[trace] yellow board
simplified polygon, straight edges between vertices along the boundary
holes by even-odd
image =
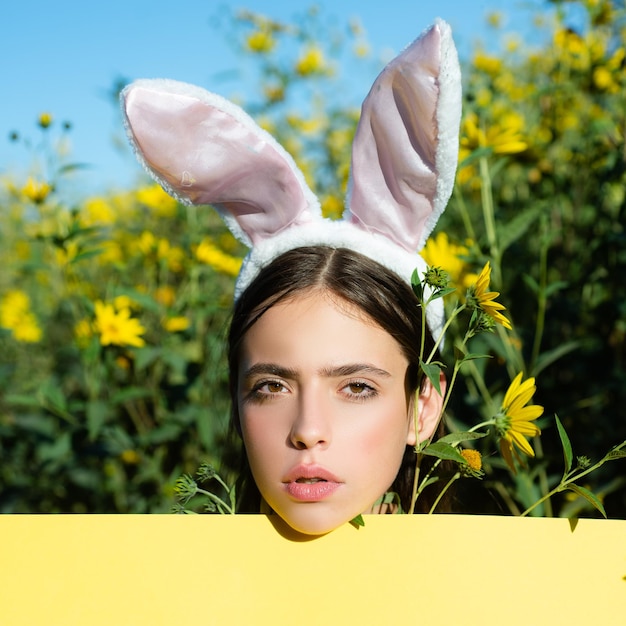
[[[513,626],[519,624],[626,625],[626,521],[581,520],[575,526],[566,520],[468,516],[367,516],[365,528],[346,526],[320,538],[302,540],[283,528],[277,518],[261,516],[163,516],[0,516],[0,625],[5,626],[120,626],[249,625],[333,625],[444,624]]]

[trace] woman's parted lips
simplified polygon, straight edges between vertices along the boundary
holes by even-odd
[[[300,464],[290,470],[283,480],[283,483],[299,482],[303,483],[320,481],[327,482],[339,483],[343,482],[331,472],[319,465],[313,464]]]

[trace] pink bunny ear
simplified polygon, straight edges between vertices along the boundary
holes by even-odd
[[[364,103],[353,146],[351,184],[347,219],[366,230],[382,234],[411,252],[421,249],[447,203],[453,187],[458,156],[458,139],[461,111],[461,73],[449,25],[439,20],[387,66],[374,83]]]
[[[249,247],[290,227],[305,223],[320,214],[319,203],[308,187],[290,155],[266,132],[261,129],[244,111],[229,101],[195,86],[169,80],[140,80],[126,87],[122,93],[122,107],[129,138],[145,168],[168,192],[185,204],[211,204],[219,211],[233,233]]]

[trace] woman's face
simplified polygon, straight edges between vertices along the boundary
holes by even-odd
[[[396,340],[352,305],[324,293],[316,292],[273,305],[248,331],[243,339],[238,380],[238,406],[243,438],[253,476],[264,499],[293,529],[308,534],[323,534],[362,514],[369,512],[373,504],[390,487],[398,472],[406,445],[415,445],[415,432],[405,384],[408,362]]]

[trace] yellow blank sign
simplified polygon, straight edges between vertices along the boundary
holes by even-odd
[[[214,624],[288,625],[475,624],[487,625],[568,624],[626,625],[626,521],[582,520],[575,526],[566,520],[468,516],[367,516],[361,529],[347,525],[321,538],[297,538],[273,516],[171,516],[0,516],[0,625],[5,626],[126,626],[174,626]]]

